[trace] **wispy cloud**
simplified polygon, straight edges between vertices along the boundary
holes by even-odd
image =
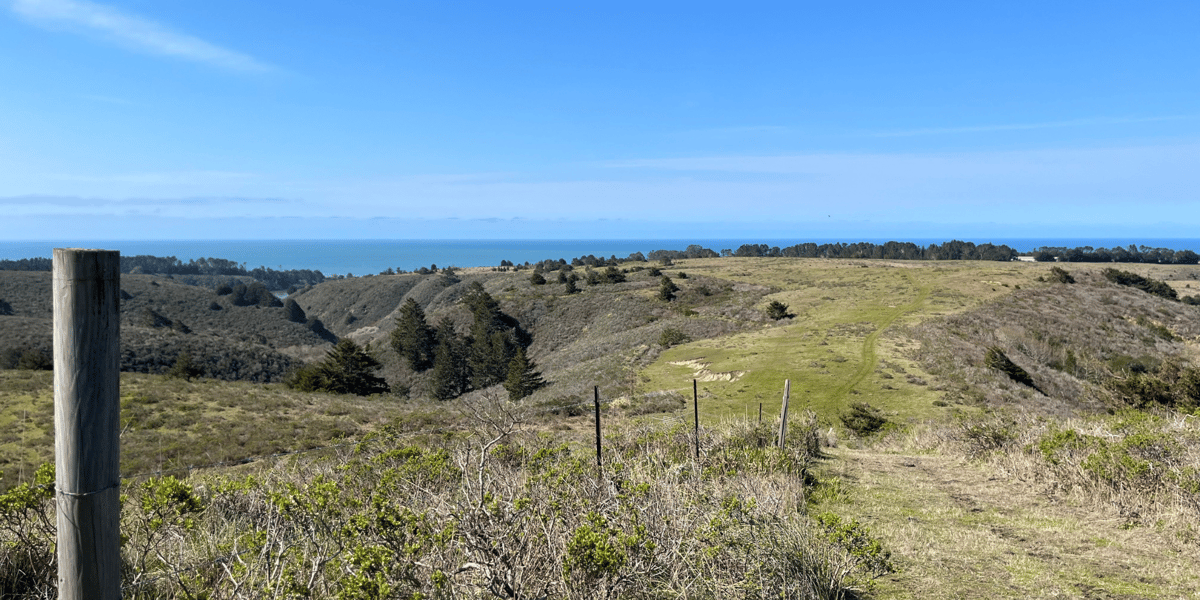
[[[106,6],[82,0],[13,0],[11,7],[14,12],[34,23],[48,27],[59,27],[89,32],[149,53],[196,62],[224,69],[243,72],[269,72],[277,69],[248,55],[221,47],[147,19]]]
[[[1093,118],[1034,123],[1002,124],[970,126],[925,128],[903,130],[874,132],[870,134],[874,137],[901,137],[1011,131],[1032,130],[1089,126],[1130,124],[1193,119],[1197,116],[1185,115],[1173,115],[1171,116],[1116,118]]]
[[[200,171],[141,172],[98,175],[52,175],[51,178],[60,180],[93,183],[118,184],[132,184],[148,186],[158,185],[185,186],[196,186],[249,181],[258,177],[254,173],[231,171],[202,170]]]
[[[138,106],[137,103],[118,97],[93,94],[83,95],[83,98],[92,101],[121,106]]]
[[[679,133],[691,135],[715,135],[719,136],[740,135],[777,134],[789,133],[792,129],[784,126],[770,125],[749,125],[747,126],[734,126],[687,130]]]

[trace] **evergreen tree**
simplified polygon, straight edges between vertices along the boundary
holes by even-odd
[[[535,370],[535,366],[527,357],[524,349],[520,347],[508,366],[508,373],[504,385],[510,396],[510,400],[516,401],[528,396],[544,384],[541,374]]]
[[[373,374],[381,366],[379,362],[351,339],[345,337],[327,354],[326,359],[320,363],[303,368],[291,377],[287,382],[290,387],[304,391],[322,391],[341,394],[354,394],[362,396],[391,391],[384,379]]]
[[[178,355],[174,364],[166,374],[167,377],[176,378],[183,378],[187,381],[201,376],[203,372],[200,366],[195,364],[189,352],[183,352]]]
[[[515,354],[518,348],[524,345],[519,327],[512,318],[504,314],[499,307],[499,303],[477,282],[473,282],[464,297],[464,302],[471,311],[474,317],[470,333],[469,349],[467,357],[470,373],[471,386],[477,390],[504,381],[507,374],[507,366]]]
[[[391,345],[400,356],[404,358],[412,369],[419,372],[429,369],[433,364],[436,340],[434,331],[428,324],[424,313],[420,305],[410,297],[401,308],[396,328],[391,335]]]
[[[679,289],[667,275],[662,275],[661,279],[660,288],[658,294],[659,299],[666,301],[670,301],[674,300],[676,293]]]
[[[570,295],[580,292],[575,282],[577,277],[573,272],[567,277],[565,279],[565,286],[564,290],[565,294]]]
[[[432,371],[433,395],[436,399],[445,400],[456,397],[467,391],[469,374],[466,364],[464,344],[455,331],[453,322],[445,316],[439,323],[436,332],[436,349],[434,355]]]
[[[604,270],[603,278],[606,282],[611,284],[620,283],[626,281],[626,278],[623,272],[616,266],[609,266]]]
[[[779,301],[775,300],[770,303],[767,308],[767,315],[774,320],[778,320],[792,316],[789,312],[789,306]]]

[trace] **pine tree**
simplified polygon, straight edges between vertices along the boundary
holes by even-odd
[[[666,301],[670,301],[674,300],[676,293],[679,289],[668,276],[662,274],[660,288],[658,294],[659,299]]]
[[[424,312],[416,301],[410,298],[405,302],[397,319],[397,326],[391,336],[391,345],[400,356],[404,358],[412,369],[419,372],[426,370],[432,366],[434,357],[436,340],[433,329],[428,325]]]
[[[290,387],[304,391],[322,391],[341,394],[354,394],[362,396],[389,392],[390,388],[384,379],[373,374],[382,365],[364,349],[349,338],[344,338],[327,355],[325,360],[320,363],[302,368],[290,377],[287,383]]]
[[[439,323],[436,332],[436,348],[433,361],[432,374],[433,395],[436,399],[445,400],[456,397],[467,391],[469,372],[467,368],[463,343],[455,331],[453,322],[445,316]]]
[[[575,273],[571,273],[565,280],[565,286],[564,290],[565,294],[570,295],[580,292],[576,284],[577,277]]]
[[[389,387],[384,379],[374,375],[374,371],[381,367],[381,363],[369,354],[351,339],[345,337],[328,354],[322,366],[322,373],[329,382],[327,390],[336,393],[348,394],[350,393],[362,396],[389,392]]]
[[[203,374],[203,370],[199,366],[194,363],[190,353],[186,352],[182,352],[177,357],[175,362],[171,368],[166,374],[167,377],[176,378],[183,378],[187,381],[199,377]]]
[[[770,303],[767,308],[767,315],[774,320],[778,320],[792,316],[789,312],[789,306],[777,300]]]
[[[530,395],[537,389],[543,386],[544,382],[540,373],[535,370],[535,366],[527,357],[524,349],[520,348],[509,364],[505,387],[513,401],[519,400]]]
[[[477,281],[471,285],[463,301],[470,309],[474,318],[471,330],[468,358],[471,386],[477,390],[504,381],[507,374],[507,366],[519,348],[527,343],[522,339],[524,333],[512,318],[502,312],[497,301]]]
[[[608,266],[605,270],[603,276],[602,275],[604,281],[611,284],[620,283],[626,281],[626,278],[623,272],[616,266]]]

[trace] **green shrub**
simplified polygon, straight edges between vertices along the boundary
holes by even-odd
[[[848,411],[839,416],[841,422],[850,430],[861,436],[869,435],[882,429],[889,421],[883,414],[881,410],[865,402],[856,402],[851,404]]]
[[[767,306],[767,316],[775,320],[779,320],[791,317],[788,305],[778,301],[773,301]]]
[[[661,333],[659,337],[658,343],[665,348],[669,348],[673,346],[689,342],[691,338],[678,329],[672,328],[665,328]]]
[[[958,438],[966,448],[966,453],[973,458],[980,457],[995,451],[1005,449],[1014,443],[1017,437],[1015,424],[1011,420],[1000,417],[987,417],[975,419],[960,418],[957,424]]]
[[[1056,266],[1051,268],[1050,273],[1050,278],[1051,280],[1066,284],[1072,284],[1076,282],[1074,278],[1068,271]]]
[[[198,365],[194,363],[190,353],[183,352],[178,355],[176,360],[171,369],[167,371],[166,376],[172,378],[182,378],[188,381],[203,374],[203,369]]]
[[[1109,281],[1121,285],[1133,287],[1169,300],[1178,300],[1177,292],[1169,285],[1162,281],[1147,278],[1133,273],[1112,268],[1105,268],[1103,274]]]
[[[22,352],[15,367],[20,370],[53,370],[53,358],[41,350],[31,349]]]

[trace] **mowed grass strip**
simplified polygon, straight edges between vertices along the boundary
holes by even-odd
[[[791,407],[810,408],[831,422],[852,402],[869,402],[900,420],[933,416],[944,410],[933,404],[943,395],[918,368],[910,355],[914,344],[895,332],[895,326],[911,324],[936,316],[962,311],[1012,292],[1022,286],[1035,285],[1046,267],[1021,263],[940,262],[798,259],[722,259],[678,261],[676,267],[696,274],[739,283],[770,286],[773,292],[762,299],[762,310],[771,300],[785,303],[794,315],[788,325],[689,343],[668,350],[642,372],[640,391],[675,390],[690,393],[691,378],[701,379],[703,412],[712,416],[755,416],[762,402],[764,418],[777,418],[785,378],[791,380]]]

